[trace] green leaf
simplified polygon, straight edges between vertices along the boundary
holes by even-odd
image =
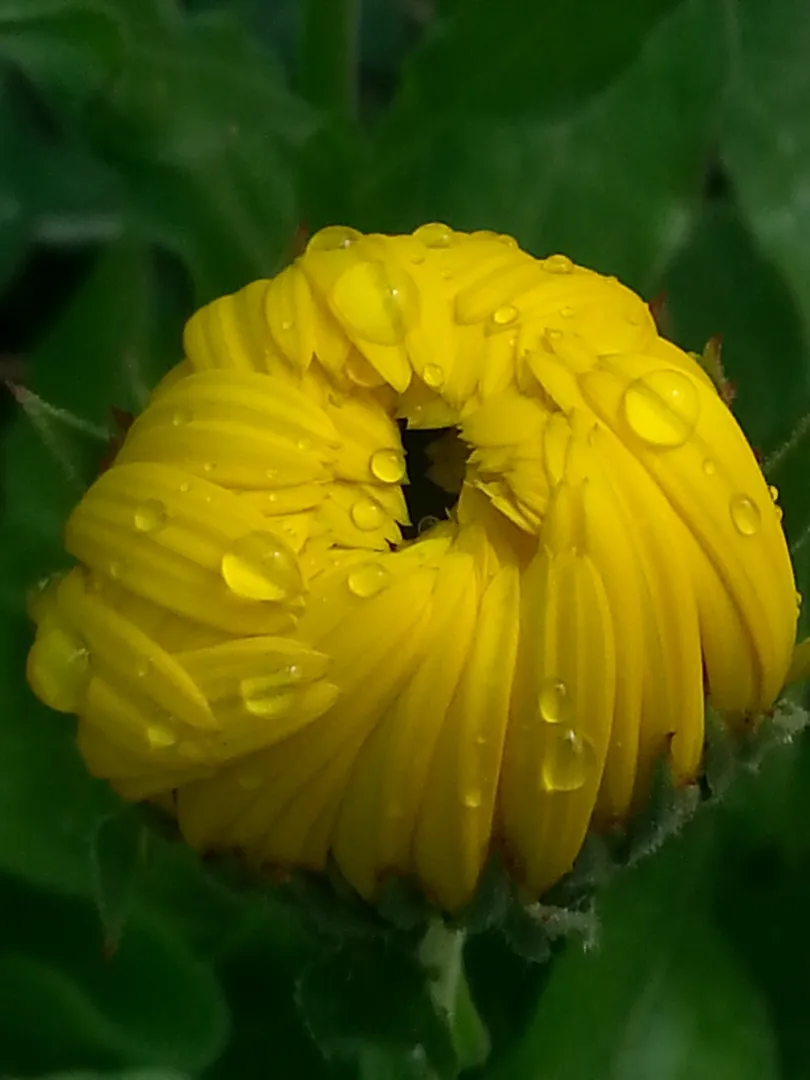
[[[618,276],[640,290],[650,290],[688,229],[700,195],[703,166],[719,110],[724,73],[721,9],[711,0],[688,0],[656,28],[637,59],[602,92],[556,123],[535,116],[494,118],[466,111],[446,117],[440,128],[423,120],[429,103],[423,98],[408,127],[400,123],[386,132],[357,204],[358,221],[379,228],[379,214],[386,229],[407,230],[426,220],[445,220],[462,229],[489,228],[514,234],[522,245],[539,255],[562,250],[579,262]]]
[[[709,920],[699,885],[706,882],[713,852],[705,824],[702,832],[692,826],[686,836],[620,879],[601,899],[603,937],[597,948],[586,952],[569,947],[555,965],[529,1031],[512,1055],[507,1057],[497,1075],[506,1078],[529,1076],[536,1080],[649,1080],[777,1080],[775,1041],[763,1000],[738,960]]]
[[[94,838],[93,860],[95,873],[96,901],[104,930],[106,951],[111,954],[117,949],[125,921],[128,916],[138,875],[144,870],[146,854],[149,837],[143,815],[135,807],[125,806],[116,814],[101,822]]]
[[[121,27],[113,7],[102,0],[0,0],[0,57],[14,62],[44,91],[57,91],[59,107],[79,105],[99,91],[119,63],[123,43]]]
[[[455,5],[445,19],[439,20],[406,74],[403,94],[405,101],[431,102],[434,110],[473,109],[553,113],[565,109],[602,87],[633,58],[656,23],[677,5],[678,0],[628,0],[620,6],[596,4],[591,0],[570,0],[565,4],[527,4],[522,0],[473,0]]]
[[[325,954],[304,973],[297,985],[297,1001],[303,1017],[316,1043],[328,1059],[362,1061],[368,1053],[387,1063],[388,1074],[419,1077],[456,1075],[456,1056],[445,1016],[432,1000],[425,971],[412,951],[395,939],[358,939]]]
[[[157,1065],[194,1071],[206,1067],[222,1050],[228,1026],[224,1001],[210,968],[202,964],[153,917],[133,916],[114,957],[104,957],[98,920],[90,903],[54,898],[6,879],[0,897],[0,942],[3,946],[0,962],[0,1068],[31,1071],[72,1067],[105,1068],[133,1065]]]
[[[803,318],[806,338],[810,333],[810,189],[807,182],[810,169],[810,141],[807,136],[807,117],[810,110],[810,71],[806,61],[810,44],[810,25],[803,0],[784,0],[775,6],[764,0],[738,0],[727,5],[730,37],[734,51],[734,66],[723,152],[739,195],[742,209],[765,253],[782,269]]]

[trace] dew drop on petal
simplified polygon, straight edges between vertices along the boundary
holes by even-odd
[[[737,531],[744,536],[752,536],[758,531],[761,521],[760,511],[751,498],[742,494],[736,494],[730,501],[729,508],[732,522]]]
[[[773,502],[776,503],[779,497],[779,493],[777,488],[773,485],[769,485],[768,488],[769,493]]]
[[[445,248],[451,246],[454,241],[454,234],[452,229],[444,223],[435,222],[422,225],[413,232],[413,237],[421,242],[428,248]]]
[[[573,317],[575,313],[575,309],[569,305],[564,305],[560,310],[559,314],[563,318],[568,319]]]
[[[315,233],[308,242],[306,247],[306,251],[332,251],[347,248],[362,238],[362,234],[353,228],[345,226],[328,226]]]
[[[399,483],[405,475],[406,469],[402,454],[394,449],[381,449],[374,452],[370,459],[370,470],[374,477],[382,483],[391,484]]]
[[[562,274],[571,272],[573,268],[572,260],[567,256],[560,254],[556,254],[546,258],[543,262],[543,268],[548,272]]]
[[[379,562],[370,562],[353,569],[349,574],[347,579],[348,587],[352,594],[362,599],[369,598],[377,594],[391,582],[391,572]]]
[[[422,378],[425,384],[431,388],[436,389],[442,386],[445,380],[444,372],[440,366],[436,364],[427,364],[423,370],[422,374]]]
[[[293,329],[294,325],[294,321],[290,319],[286,319],[281,322],[281,330],[285,332],[289,332]]]
[[[491,317],[492,323],[497,326],[506,326],[515,321],[519,314],[518,309],[513,305],[503,305],[495,310]]]
[[[165,505],[158,499],[148,499],[136,506],[134,514],[134,525],[137,530],[144,533],[151,533],[157,531],[167,522],[167,511]]]
[[[189,492],[190,488],[190,484],[186,481],[183,481],[179,486],[179,491],[184,494]]]
[[[244,598],[256,600],[282,601],[298,595],[304,590],[301,574],[295,554],[279,537],[272,533],[258,531],[249,533],[238,539],[222,557],[221,566],[222,577],[233,593]]]
[[[193,415],[190,410],[184,409],[177,409],[172,416],[172,424],[175,426],[181,426],[189,422],[193,419]]]
[[[263,677],[245,678],[240,682],[240,695],[245,708],[251,715],[258,716],[267,719],[279,718],[288,714],[294,708],[299,696],[293,691],[288,689],[281,689],[275,684],[268,685],[268,680]]]
[[[695,431],[700,411],[700,400],[695,386],[688,376],[674,369],[662,369],[636,379],[626,389],[623,399],[624,414],[628,425],[635,435],[649,445],[658,448],[675,448],[683,445]]]
[[[146,729],[146,738],[151,749],[164,749],[174,745],[176,741],[176,735],[171,729],[163,725],[157,724],[151,724]]]
[[[564,721],[568,707],[568,692],[565,683],[557,678],[547,678],[542,681],[538,698],[538,703],[541,716],[547,723],[556,724]]]
[[[107,572],[110,577],[117,580],[121,575],[123,568],[121,563],[116,560],[112,560],[108,565]]]
[[[351,518],[356,527],[364,531],[372,531],[380,527],[385,519],[385,512],[382,506],[372,498],[365,497],[357,500],[351,507]]]
[[[578,790],[586,782],[596,762],[593,747],[588,739],[579,735],[572,729],[556,724],[548,725],[541,775],[541,785],[548,792],[565,792]]]
[[[480,807],[482,803],[482,791],[478,788],[470,788],[465,793],[463,797],[463,805],[469,809],[476,809]]]
[[[308,438],[299,438],[296,444],[297,450],[303,453],[309,451],[312,447],[312,440]]]
[[[410,327],[418,320],[420,299],[417,287],[412,277],[401,267],[375,260],[363,260],[351,264],[337,280],[332,290],[332,301],[335,311],[345,324],[360,338],[374,344],[392,346],[401,343]]]
[[[433,515],[426,515],[420,519],[417,526],[417,533],[420,537],[431,529],[440,524],[440,519]]]
[[[37,696],[52,708],[65,712],[74,712],[80,707],[90,675],[90,656],[83,640],[66,627],[55,623],[40,629],[29,654],[28,665],[28,678]]]
[[[203,462],[203,471],[207,473],[212,473],[215,467],[214,463],[209,461]]]
[[[708,458],[704,460],[702,467],[704,474],[708,477],[714,476],[716,472],[716,463],[711,459]]]

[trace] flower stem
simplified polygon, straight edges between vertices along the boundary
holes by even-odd
[[[360,9],[361,0],[303,0],[299,79],[302,92],[313,105],[348,118],[357,117],[358,91],[357,85]]]

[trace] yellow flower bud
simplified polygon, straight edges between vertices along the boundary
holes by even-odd
[[[537,261],[506,237],[429,224],[409,236],[364,236],[348,228],[325,228],[288,270],[204,307],[185,327],[185,360],[160,383],[108,470],[90,488],[67,522],[66,543],[78,566],[37,599],[38,634],[28,664],[35,693],[55,708],[78,713],[80,746],[88,767],[129,799],[161,798],[172,791],[181,830],[199,849],[239,849],[254,865],[323,868],[330,853],[361,895],[372,898],[388,874],[411,876],[439,905],[456,910],[471,898],[489,852],[498,848],[527,892],[538,896],[569,870],[590,825],[622,820],[642,799],[654,763],[666,753],[677,781],[694,779],[702,761],[705,698],[722,712],[756,712],[770,707],[788,672],[796,627],[795,584],[778,512],[746,439],[700,364],[659,336],[647,306],[632,291],[557,254]],[[462,442],[433,454],[433,475],[462,490],[449,520],[404,543],[406,462],[398,421],[412,427],[452,427]]]

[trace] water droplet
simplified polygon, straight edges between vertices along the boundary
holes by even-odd
[[[203,463],[203,471],[207,473],[213,472],[215,465],[213,462],[207,461]]]
[[[769,493],[773,502],[776,503],[779,497],[779,493],[777,488],[773,485],[769,485],[768,488]]]
[[[236,595],[255,600],[283,601],[298,595],[304,590],[300,569],[294,552],[275,534],[256,531],[240,537],[223,556],[221,563],[221,573],[226,584]]]
[[[277,479],[278,475],[278,470],[274,468],[267,468],[265,471],[265,478],[269,481],[273,481]]]
[[[335,283],[332,294],[332,302],[337,314],[358,337],[375,344],[391,346],[402,342],[408,330],[419,318],[419,292],[411,276],[399,266],[374,260],[363,260],[351,264]]]
[[[482,803],[482,794],[480,789],[476,788],[471,788],[463,795],[463,802],[464,806],[470,809],[476,809],[480,807]]]
[[[108,565],[107,571],[109,576],[114,579],[118,579],[122,572],[122,564],[116,560],[112,560]]]
[[[688,376],[674,369],[663,369],[634,380],[626,389],[623,400],[624,414],[630,429],[642,440],[652,446],[662,448],[675,448],[684,444],[695,430],[700,412],[700,401],[696,388]]]
[[[41,625],[28,659],[28,677],[33,690],[41,700],[52,708],[64,712],[74,712],[80,708],[90,676],[90,657],[83,640],[71,630],[56,622]]]
[[[242,679],[240,686],[240,694],[246,710],[252,715],[268,719],[279,718],[289,713],[295,706],[299,696],[292,690],[279,687],[264,677]]]
[[[175,426],[181,426],[189,422],[193,419],[193,415],[191,411],[187,409],[177,409],[172,416],[172,424]]]
[[[157,724],[152,724],[147,727],[146,732],[146,738],[151,749],[163,749],[174,745],[176,741],[176,735],[172,730],[165,726]]]
[[[183,481],[179,486],[179,491],[184,494],[189,492],[190,488],[189,482]]]
[[[299,438],[296,444],[298,451],[303,452],[301,453],[308,452],[312,447],[312,440],[308,438]]]
[[[440,519],[433,515],[426,515],[420,519],[417,526],[417,534],[421,536],[440,523]]]
[[[261,775],[257,773],[242,773],[237,778],[237,782],[240,788],[247,791],[254,791],[261,787],[263,780]]]
[[[759,509],[749,496],[737,493],[730,501],[729,508],[732,521],[739,534],[746,536],[753,536],[760,527],[761,517]]]
[[[351,507],[351,517],[356,527],[364,531],[372,531],[380,527],[385,519],[385,512],[382,506],[375,500],[369,497],[364,497],[357,500]]]
[[[390,571],[384,566],[378,562],[370,562],[353,569],[349,574],[347,580],[349,590],[356,596],[363,599],[373,597],[389,584],[391,577]]]
[[[294,321],[290,319],[286,319],[281,322],[281,330],[284,332],[288,332],[292,330],[294,326]]]
[[[506,326],[515,321],[519,314],[518,309],[513,305],[503,305],[495,310],[491,317],[492,323],[498,326]]]
[[[428,387],[436,389],[442,386],[445,380],[444,372],[440,366],[436,364],[427,364],[423,370],[422,374],[422,378],[424,382]]]
[[[423,264],[426,260],[426,254],[419,252],[411,256],[410,262],[415,265],[419,265]]]
[[[583,786],[595,764],[595,756],[592,745],[588,739],[579,735],[572,729],[555,724],[548,726],[546,743],[541,773],[541,785],[548,792],[561,792],[574,791]]]
[[[440,270],[440,275],[442,279],[446,280],[450,280],[452,277],[452,271],[447,268]]]
[[[562,318],[568,319],[573,317],[575,313],[575,309],[569,305],[565,305],[560,309],[559,313]]]
[[[151,667],[151,661],[147,658],[142,658],[136,666],[136,674],[137,678],[142,679],[148,675]]]
[[[797,591],[795,593],[795,599],[797,608],[800,608],[803,602],[803,596],[801,592]]]
[[[570,258],[564,255],[558,254],[547,257],[543,262],[543,266],[546,272],[563,274],[571,272],[573,268],[573,264]]]
[[[362,234],[353,228],[335,225],[323,228],[314,234],[307,244],[306,251],[332,251],[347,248],[362,238]]]
[[[421,242],[428,248],[445,248],[451,246],[454,241],[454,234],[452,229],[444,223],[435,222],[422,225],[413,232],[413,237]]]
[[[134,525],[137,530],[146,533],[151,533],[161,528],[167,521],[167,511],[165,505],[158,499],[148,499],[136,507],[134,515]]]
[[[538,702],[541,715],[547,723],[561,723],[565,718],[568,707],[568,691],[564,682],[557,678],[547,678],[542,681],[540,688]]]
[[[716,466],[715,462],[711,459],[707,459],[704,460],[702,468],[705,475],[708,477],[714,476],[716,472]]]
[[[387,484],[395,484],[400,482],[405,475],[406,469],[404,459],[401,453],[394,449],[382,449],[374,452],[370,459],[370,471],[377,480]]]

